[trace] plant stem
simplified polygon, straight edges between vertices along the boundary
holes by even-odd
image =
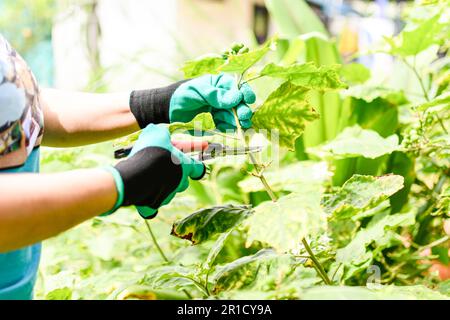
[[[267,193],[270,197],[273,202],[277,202],[278,198],[268,183],[263,173],[260,169],[261,165],[258,161],[250,152],[249,157],[251,161],[255,167],[257,174],[256,174],[261,181]],[[305,248],[308,253],[310,258],[313,262],[319,275],[327,285],[331,285],[331,282],[322,265],[319,260],[315,256],[306,239],[302,239],[302,242]],[[247,144],[243,131],[239,121],[236,109],[233,109],[233,113],[234,115],[237,128],[238,135],[246,146]]]
[[[150,235],[154,245],[155,245],[159,253],[162,258],[166,263],[170,263],[170,261],[164,253],[158,242],[156,238],[148,221],[146,220],[144,220],[145,224]]]

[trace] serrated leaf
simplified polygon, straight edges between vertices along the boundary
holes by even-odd
[[[336,261],[346,264],[360,263],[367,260],[366,246],[383,238],[388,230],[401,226],[408,226],[414,224],[415,220],[415,216],[414,213],[407,213],[403,214],[388,215],[365,228],[358,231],[354,238],[346,247],[337,250]]]
[[[215,286],[212,292],[216,293],[227,290],[244,288],[254,283],[258,276],[258,272],[263,265],[269,261],[277,257],[277,254],[272,249],[263,249],[253,255],[240,258],[226,265],[220,267],[217,273],[214,277]]]
[[[295,142],[303,133],[307,122],[315,120],[319,118],[319,114],[313,109],[309,102],[308,98],[309,89],[286,82],[271,94],[261,107],[257,109],[252,119],[254,128],[267,130],[269,137],[272,137],[273,133],[272,130],[276,130],[279,137],[280,144],[292,150],[295,150]]]
[[[366,129],[362,129],[359,125],[354,125],[356,126],[346,128],[332,141],[324,145],[317,147],[308,149],[309,152],[318,156],[321,158],[330,158],[339,159],[352,158],[361,156],[365,158],[374,159],[391,153],[399,149],[399,140],[397,135],[392,135],[386,138],[384,138],[374,131]]]
[[[370,70],[363,65],[359,63],[349,63],[351,64],[346,64],[341,67],[340,74],[344,80],[352,84],[361,84],[366,82],[371,77],[371,73]]]
[[[252,211],[249,206],[224,205],[200,210],[179,221],[174,223],[171,234],[179,238],[189,240],[195,245],[211,239],[214,236],[221,233],[225,233],[251,215]]]
[[[421,285],[415,286],[381,286],[377,288],[341,286],[322,286],[309,289],[303,292],[300,296],[301,299],[308,300],[447,300],[448,298],[438,292]]]
[[[205,57],[194,60],[188,61],[183,66],[182,70],[186,78],[192,78],[207,74],[219,74],[219,68],[224,64],[226,60],[222,56],[218,55],[205,56]]]
[[[284,167],[271,170],[271,169],[265,171],[264,176],[273,190],[278,191],[285,190],[295,192],[307,186],[313,186],[321,185],[331,177],[332,173],[328,170],[328,166],[326,162],[302,161]],[[264,191],[264,187],[259,178],[253,176],[249,176],[240,182],[239,183],[239,187],[246,192],[251,192]]]
[[[297,249],[302,239],[311,235],[316,235],[326,228],[326,217],[320,205],[320,189],[318,188],[315,192],[292,194],[281,198],[276,202],[264,202],[255,208],[255,212],[246,222],[248,229],[247,245],[249,245],[254,241],[259,241],[271,246],[280,252],[287,252]]]
[[[378,177],[358,175],[353,175],[342,187],[329,194],[323,196],[322,204],[326,213],[335,219],[348,219],[363,211],[366,211],[377,206],[395,193],[403,188],[404,177],[396,175],[390,175]]]
[[[446,35],[442,35],[444,28],[448,28],[448,25],[444,23],[439,23],[441,15],[439,14],[428,19],[422,22],[415,29],[409,30],[411,29],[403,30],[396,38],[386,38],[391,47],[390,53],[404,57],[416,55],[422,51],[435,44],[440,44],[445,36]]]
[[[261,75],[271,77],[283,79],[289,81],[293,84],[298,86],[302,86],[309,89],[318,90],[325,90],[342,89],[347,88],[347,85],[343,83],[340,79],[338,70],[340,69],[340,65],[325,65],[318,67],[312,62],[301,64],[295,64],[287,66],[282,66],[271,63],[265,66],[265,68],[261,71]]]
[[[196,116],[192,121],[186,123],[178,122],[173,123],[169,125],[169,130],[171,134],[176,133],[184,133],[188,131],[196,131],[200,132],[205,131],[213,131],[216,127],[211,113],[201,113]]]
[[[224,72],[241,73],[246,71],[262,59],[272,48],[275,42],[271,41],[268,41],[265,45],[261,47],[243,54],[235,55],[231,55],[223,66],[220,67],[220,71]]]

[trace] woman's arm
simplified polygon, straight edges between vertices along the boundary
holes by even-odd
[[[85,145],[109,140],[123,136],[137,131],[140,129],[135,117],[132,113],[129,105],[130,93],[103,94],[76,93],[50,89],[42,89],[41,98],[43,105],[45,129],[43,143],[44,145],[54,147],[69,147]]]
[[[0,174],[0,253],[17,249],[41,241],[58,234],[86,220],[107,212],[113,208],[117,200],[117,194],[116,185],[112,176],[109,172],[99,169],[91,169],[52,174]]]

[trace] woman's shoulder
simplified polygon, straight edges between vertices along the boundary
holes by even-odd
[[[35,78],[24,59],[17,53],[4,37],[0,33],[0,170],[7,168],[20,166],[24,164],[28,156],[35,147],[39,146],[42,138],[43,130],[43,117],[39,93],[39,87]]]

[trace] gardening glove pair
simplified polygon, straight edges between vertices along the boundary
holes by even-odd
[[[121,206],[137,206],[139,212],[143,218],[150,219],[156,216],[160,207],[166,205],[174,198],[176,194],[185,191],[189,185],[189,178],[196,180],[202,179],[206,172],[206,168],[204,164],[188,156],[173,146],[168,129],[163,127],[151,124],[143,130],[133,148],[129,158],[119,163],[114,167],[106,167],[114,176],[118,192],[118,200],[113,210],[105,215],[111,214]]]
[[[255,94],[249,85],[245,83],[239,88],[234,78],[225,74],[219,75],[207,75],[190,80],[178,82],[167,87],[163,88],[139,91],[133,91],[130,97],[130,107],[141,128],[145,128],[149,124],[181,122],[189,122],[196,116],[201,113],[207,112],[211,113],[215,122],[217,129],[223,131],[236,129],[236,124],[232,109],[236,108],[239,121],[241,126],[246,129],[251,127],[252,111],[248,105],[256,102],[256,98]]]

